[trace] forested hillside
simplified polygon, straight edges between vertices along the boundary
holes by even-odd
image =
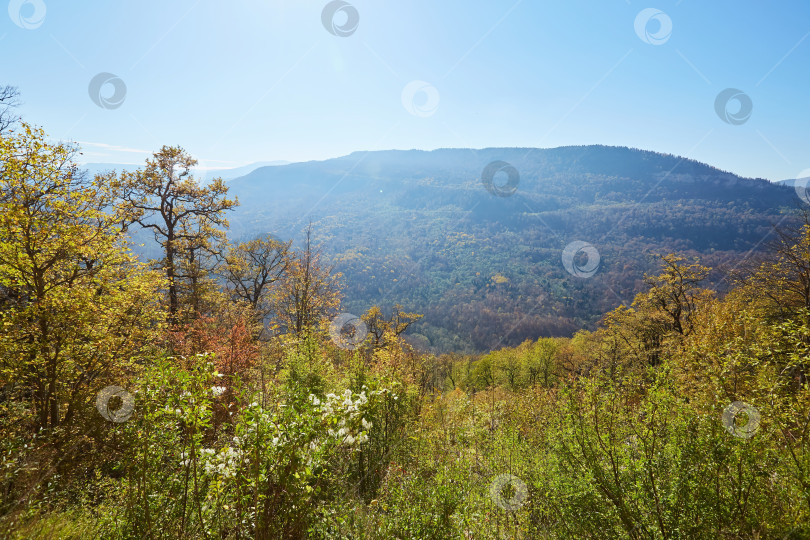
[[[378,260],[348,246],[354,235],[393,261],[405,237],[384,227],[394,207],[370,209],[381,230],[325,217],[311,225],[299,246],[267,234],[249,238],[230,230],[228,220],[241,202],[260,217],[258,195],[236,197],[222,180],[201,183],[190,173],[196,161],[181,148],[164,146],[136,170],[87,176],[74,163],[76,148],[49,141],[43,131],[14,121],[0,131],[0,492],[0,536],[7,538],[260,538],[513,538],[750,539],[810,537],[810,214],[793,213],[752,256],[736,257],[772,219],[788,211],[789,193],[756,180],[741,180],[686,162],[692,174],[659,185],[651,203],[634,207],[657,178],[654,166],[632,178],[585,171],[589,162],[575,159],[581,149],[558,150],[583,171],[546,198],[532,192],[494,199],[472,188],[442,199],[452,188],[425,178],[370,189],[393,190],[417,240],[406,241],[405,257],[432,257],[402,289],[389,288],[390,301],[351,315],[345,306],[346,293],[369,287],[370,276],[350,286],[352,273],[338,275],[322,247],[341,254],[341,265],[382,275]],[[724,247],[726,287],[715,288],[706,261],[666,252],[653,260],[633,299],[605,313],[595,330],[580,329],[571,337],[541,336],[476,355],[426,353],[411,332],[423,315],[397,303],[457,281],[472,289],[435,301],[451,329],[480,321],[473,333],[507,339],[494,320],[452,314],[489,310],[514,321],[541,300],[562,311],[559,334],[576,330],[576,308],[601,295],[612,276],[633,278],[637,257],[669,241],[689,252]],[[562,243],[516,206],[520,202],[546,207],[542,220],[582,234],[608,231],[619,239],[603,248],[606,270],[597,280],[591,259],[559,254]],[[465,222],[469,233],[454,232],[445,220],[417,216],[462,200],[491,211]],[[133,254],[131,231],[152,232],[159,256],[146,261]],[[353,197],[346,191],[347,216],[359,216],[365,199]],[[530,275],[538,288],[523,309],[513,301],[523,297]],[[572,273],[567,279],[554,266],[557,258]],[[630,160],[651,155],[636,151],[620,151]],[[428,237],[448,243],[429,251]],[[487,257],[465,262],[481,249]]]
[[[605,312],[631,300],[640,289],[644,273],[655,268],[654,255],[676,251],[698,256],[717,270],[709,279],[721,290],[728,286],[725,276],[739,258],[758,245],[775,224],[788,225],[801,202],[795,190],[760,179],[745,179],[686,158],[633,149],[597,145],[550,149],[508,148],[362,152],[335,159],[259,169],[228,184],[241,203],[231,220],[234,235],[272,232],[283,238],[300,240],[304,229],[312,220],[317,238],[345,279],[345,306],[359,313],[376,304],[401,303],[406,309],[426,315],[413,329],[422,345],[436,352],[479,352],[544,336],[571,336],[578,328],[593,328]],[[561,254],[575,240],[592,245],[599,260],[595,272],[587,278],[567,272]],[[512,174],[516,186],[497,192],[509,179],[506,169],[495,175],[489,192],[482,181],[487,166],[498,161]]]
[[[633,2],[273,0],[241,2],[8,0],[0,20],[0,293],[0,540],[810,540],[810,106],[810,2]]]

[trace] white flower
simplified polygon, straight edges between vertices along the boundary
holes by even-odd
[[[364,432],[358,436],[357,441],[358,444],[362,444],[368,441],[368,437],[366,433]]]
[[[373,425],[373,423],[369,422],[364,417],[361,421],[362,425],[365,430],[370,430]]]
[[[355,439],[353,436],[349,435],[347,435],[344,441],[345,443],[349,445],[353,445],[355,443]]]
[[[212,385],[211,390],[214,396],[217,397],[221,395],[226,391],[226,387],[220,386],[213,386]]]
[[[346,389],[343,394],[346,398],[351,398],[352,393],[350,389]]]
[[[349,429],[345,427],[342,427],[338,432],[338,436],[343,436],[349,433]]]

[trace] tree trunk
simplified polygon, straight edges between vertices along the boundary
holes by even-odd
[[[169,227],[169,237],[166,243],[166,274],[169,281],[169,322],[174,325],[177,321],[176,315],[178,310],[178,296],[176,280],[174,249],[174,238],[173,229]]]

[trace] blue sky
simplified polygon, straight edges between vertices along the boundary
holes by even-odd
[[[809,1],[760,2],[680,0],[651,3],[627,0],[493,2],[444,0],[395,2],[354,0],[331,18],[339,33],[355,10],[360,22],[349,36],[332,35],[321,20],[326,1],[231,0],[104,1],[11,0],[7,16],[0,11],[0,83],[19,85],[24,103],[21,111],[27,121],[40,125],[54,138],[81,142],[86,162],[138,163],[163,144],[182,145],[208,167],[230,167],[254,161],[325,159],[358,150],[454,147],[525,146],[549,147],[580,144],[624,145],[687,156],[745,176],[783,179],[810,168],[810,107],[807,101],[810,73],[810,7]],[[741,90],[754,106],[749,117],[735,124],[723,121],[715,109],[716,96],[729,87]],[[97,105],[89,94],[90,81],[99,73],[110,73],[124,82],[127,91],[116,98],[112,84],[101,86],[101,99],[115,99],[110,109]],[[725,109],[733,117],[741,104],[733,99]]]

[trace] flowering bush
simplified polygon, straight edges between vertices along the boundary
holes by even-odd
[[[364,389],[353,402],[352,390],[346,389],[341,397],[331,393],[327,394],[325,402],[321,403],[317,397],[310,395],[310,399],[316,407],[320,407],[322,417],[329,425],[338,424],[328,429],[329,436],[334,438],[340,444],[348,446],[358,446],[368,442],[368,432],[374,424],[361,415],[361,410],[368,405],[368,398]],[[373,397],[381,392],[372,392]]]
[[[195,357],[190,369],[179,369],[169,360],[163,361],[146,375],[137,391],[138,414],[123,428],[135,451],[126,457],[132,472],[128,486],[130,535],[145,536],[169,522],[182,523],[188,533],[194,531],[207,535],[255,536],[260,531],[273,537],[299,536],[305,534],[312,514],[327,497],[338,471],[344,471],[374,438],[374,415],[384,399],[400,399],[391,389],[345,391],[321,396],[301,393],[302,387],[293,386],[276,396],[254,396],[246,391],[241,397],[243,404],[217,435],[211,423],[214,408],[225,391],[218,381],[222,378],[208,356]]]

